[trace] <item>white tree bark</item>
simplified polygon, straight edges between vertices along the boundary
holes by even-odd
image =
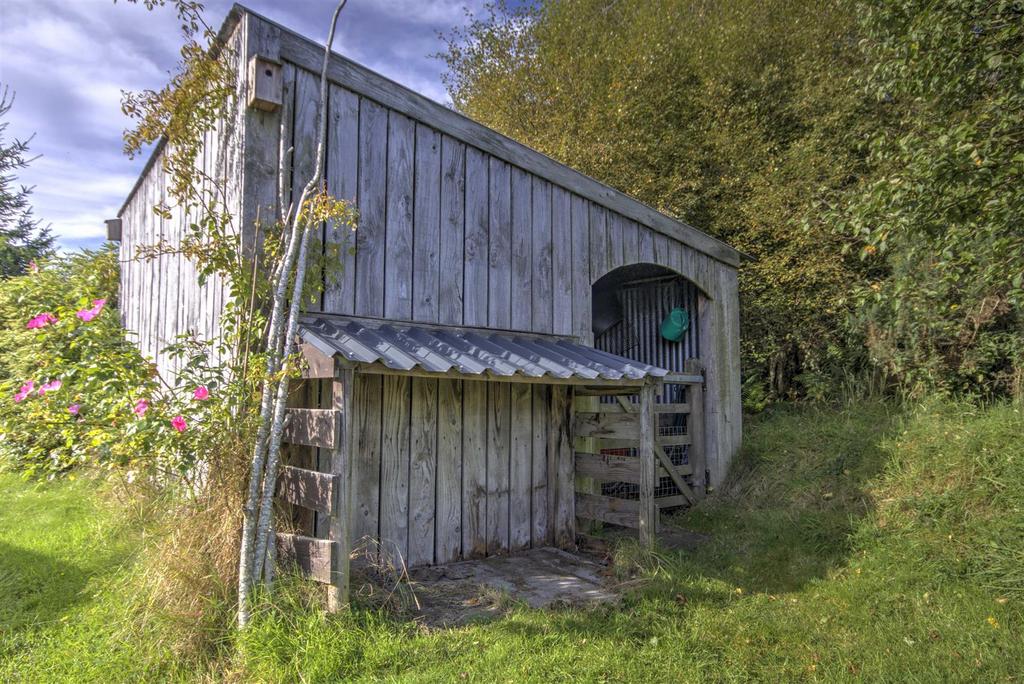
[[[327,70],[338,18],[347,1],[341,0],[333,14],[325,50],[320,85],[320,123],[313,176],[304,187],[298,203],[292,204],[284,218],[290,225],[287,247],[281,267],[275,273],[276,280],[267,344],[268,353],[265,382],[261,399],[260,416],[243,519],[239,572],[238,625],[244,628],[250,619],[249,604],[252,588],[262,575],[267,552],[288,388],[288,380],[285,374],[287,359],[294,351],[294,340],[297,330],[300,302],[306,274],[310,229],[303,211],[306,203],[319,188],[323,176],[324,154],[327,126]],[[286,325],[283,317],[289,281],[293,284]],[[282,154],[282,165],[287,164],[287,156]]]

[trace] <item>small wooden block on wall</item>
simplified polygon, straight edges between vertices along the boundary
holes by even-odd
[[[283,533],[276,533],[275,540],[278,564],[283,567],[290,565],[295,566],[305,576],[313,580],[327,584],[332,583],[333,573],[336,567],[334,550],[335,542],[298,535]]]
[[[249,61],[249,83],[248,106],[262,111],[273,112],[280,108],[283,102],[283,82],[282,67],[279,62],[255,54]]]
[[[278,479],[278,495],[290,503],[328,515],[333,511],[335,498],[334,487],[337,476],[296,467],[282,466]]]

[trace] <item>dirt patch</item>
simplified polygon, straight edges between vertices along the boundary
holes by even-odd
[[[408,572],[408,581],[392,589],[390,604],[407,617],[429,627],[455,626],[499,617],[516,605],[526,605],[533,608],[561,606],[584,606],[618,602],[619,596],[610,586],[607,566],[593,558],[552,548],[539,548],[512,555],[414,569]]]

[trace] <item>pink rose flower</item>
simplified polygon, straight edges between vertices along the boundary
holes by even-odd
[[[195,400],[203,401],[209,398],[209,392],[207,386],[199,386],[193,391],[193,396]]]
[[[180,433],[185,431],[187,428],[187,423],[183,416],[179,415],[174,417],[171,421],[172,426]]]
[[[22,385],[18,392],[15,393],[14,400],[17,403],[22,401],[28,397],[35,389],[34,382],[35,381],[29,380]]]
[[[39,272],[39,267],[37,263],[33,260],[28,263],[28,271],[33,274],[34,274]]]
[[[39,388],[38,393],[41,396],[45,396],[46,393],[54,391],[59,390],[63,383],[59,380],[53,380],[44,384]]]
[[[141,417],[145,414],[149,407],[149,402],[144,399],[139,399],[134,406],[133,410],[136,415]]]
[[[97,299],[93,301],[93,306],[89,309],[83,309],[76,312],[77,317],[84,322],[89,322],[99,315],[106,303],[106,299]]]
[[[54,314],[50,312],[44,312],[30,319],[26,325],[26,329],[35,329],[42,328],[50,324],[54,323],[58,320]]]
[[[67,408],[68,413],[74,416],[78,416],[80,409],[80,404],[76,403],[71,403]]]

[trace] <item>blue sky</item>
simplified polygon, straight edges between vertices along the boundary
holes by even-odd
[[[122,133],[127,121],[120,111],[121,91],[162,87],[176,62],[181,40],[172,10],[164,8],[148,12],[142,7],[111,0],[0,0],[0,81],[16,93],[15,105],[8,116],[10,137],[25,138],[35,133],[31,152],[41,155],[18,180],[35,188],[32,200],[37,216],[50,224],[62,248],[96,247],[103,241],[105,219],[114,217],[146,159],[129,160],[122,152]],[[479,12],[485,0],[351,0],[343,14],[335,50],[437,101],[448,102],[440,77],[444,64],[429,56],[443,48],[437,33],[465,23],[465,9]],[[286,26],[323,42],[335,0],[250,0],[242,4]],[[206,0],[206,21],[218,27],[232,3],[225,0]]]

